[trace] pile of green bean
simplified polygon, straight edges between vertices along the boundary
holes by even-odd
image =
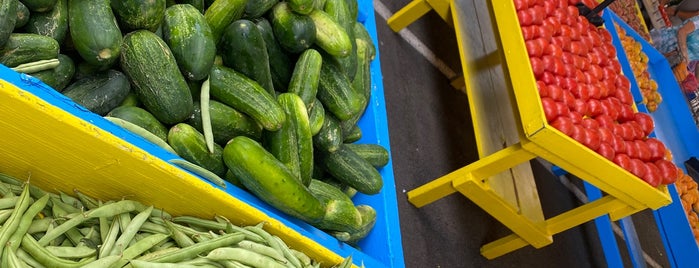
[[[262,225],[240,227],[221,217],[210,220],[187,216],[172,217],[165,211],[131,200],[118,200],[104,201],[92,198],[76,190],[73,195],[50,193],[28,183],[24,183],[0,172],[0,267],[48,267],[52,268],[71,267],[184,267],[320,267],[321,264],[299,251],[289,248],[280,238],[265,231]],[[351,257],[334,267],[351,267]]]

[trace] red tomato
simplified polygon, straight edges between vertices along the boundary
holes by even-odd
[[[575,68],[575,79],[577,83],[586,83],[586,73],[581,70],[580,68],[576,67]],[[577,63],[573,63],[574,66]]]
[[[537,28],[537,36],[542,39],[548,42],[550,42],[553,36],[553,34],[554,30],[549,26],[545,24],[544,25],[542,20],[542,25],[538,27]]]
[[[567,71],[566,73],[565,63],[563,63],[560,57],[555,57],[553,63],[553,67],[554,73],[558,76],[567,77],[571,77],[566,75]]]
[[[560,9],[554,10],[553,17],[554,17],[560,22],[563,24],[567,24],[567,22],[566,17],[568,16],[566,11],[567,10],[562,8]]]
[[[655,161],[663,159],[665,156],[666,148],[663,142],[655,138],[649,138],[645,140],[645,142],[650,151],[650,159],[651,161]]]
[[[600,145],[596,151],[598,153],[607,159],[611,161],[613,161],[616,155],[616,154],[613,148],[609,143],[605,142],[601,142]]]
[[[562,52],[561,58],[564,63],[574,65],[575,61],[575,55],[568,52]],[[555,45],[556,44],[552,41],[551,45]],[[558,46],[557,46],[557,47],[561,48]]]
[[[527,10],[519,10],[521,11],[517,11],[517,16],[519,20],[520,25],[523,26],[528,26],[533,24],[534,19],[531,13]]]
[[[551,16],[556,9],[556,3],[552,1],[543,1],[543,6],[546,16]]]
[[[528,2],[527,0],[514,0],[514,4],[517,11],[524,10],[522,9],[527,9],[529,7]]]
[[[603,51],[607,52],[606,53],[607,58],[612,59],[614,59],[616,56],[616,49],[612,43],[610,42],[611,43],[607,43],[603,44]]]
[[[635,142],[632,140],[627,140],[623,141],[626,143],[626,153],[629,157],[634,158],[639,158],[639,154],[640,154]]]
[[[529,25],[531,26],[521,26],[523,37],[525,41],[527,41],[532,40],[536,38],[536,27],[538,26],[533,26]]]
[[[642,140],[634,140],[635,146],[638,151],[638,158],[643,161],[647,162],[651,160],[651,152],[648,145]]]
[[[679,175],[679,172],[677,166],[671,162],[663,159],[655,162],[655,165],[659,168],[662,179],[662,183],[665,184],[669,184],[674,183]]]
[[[551,123],[551,127],[552,126],[563,133],[568,136],[571,136],[573,132],[573,127],[574,125],[572,119],[569,117],[565,117],[559,116]]]
[[[551,98],[547,97],[543,97],[545,98],[541,98],[543,108],[545,116],[547,120],[547,122],[551,122],[559,115],[555,114],[557,113],[557,108],[556,101]]]
[[[600,98],[607,98],[609,95],[610,90],[606,85],[605,83],[601,82],[598,81],[598,82],[594,84],[600,91]]]
[[[531,40],[525,41],[525,45],[527,49],[528,55],[531,57],[541,57],[543,54],[544,49],[541,45],[542,43],[540,38],[539,38]]]
[[[543,21],[546,15],[543,6],[539,5],[536,6],[530,7],[528,11],[533,16],[533,20],[532,24],[539,25],[543,24]]]
[[[627,148],[626,143],[623,139],[622,137],[617,134],[615,134],[613,139],[612,140],[611,144],[617,154],[622,153],[624,154],[627,153]]]
[[[631,158],[631,161],[630,172],[636,176],[640,178],[644,178],[646,171],[646,166],[644,162],[639,159],[635,158]]]
[[[619,115],[617,119],[620,122],[624,122],[629,121],[634,119],[633,115],[634,113],[632,106],[628,105],[620,105],[619,108]]]
[[[576,98],[584,101],[588,101],[590,98],[590,94],[589,89],[586,84],[580,84],[576,87],[570,89],[570,91]]]
[[[570,44],[572,41],[569,35],[566,35],[561,32],[562,33],[558,36],[552,38],[551,43],[559,47],[561,47],[564,52],[570,52]],[[561,30],[562,32],[564,28],[565,30],[565,26],[561,25]]]
[[[623,106],[629,106],[634,103],[633,95],[631,93],[629,88],[624,89],[622,88],[617,87],[616,91],[614,92],[615,94],[614,96],[621,101],[622,104],[627,104]]]
[[[581,125],[583,127],[587,129],[591,129],[596,130],[600,127],[599,123],[594,119],[590,117],[585,117],[587,118],[583,118]]]
[[[599,80],[598,77],[596,77],[594,73],[590,71],[593,68],[589,67],[588,71],[586,72],[584,72],[584,78],[585,83],[590,84],[596,83]],[[596,65],[592,65],[590,66],[595,66]]]
[[[610,61],[610,65],[609,66],[615,74],[617,74],[621,73],[621,66],[619,62],[619,61],[614,60],[616,61]]]
[[[571,17],[576,18],[580,15],[579,14],[578,8],[573,5],[569,5],[567,8],[568,15]]]
[[[545,70],[544,64],[543,63],[541,59],[537,57],[530,57],[530,61],[532,68],[533,73],[536,79],[538,79],[542,77]]]
[[[571,40],[569,51],[570,52],[576,55],[585,55],[585,48],[583,44],[579,41],[579,33],[576,32],[576,30],[573,30],[571,37],[572,42]],[[577,38],[576,40],[575,34],[577,34]]]
[[[600,54],[594,50],[587,55],[590,62],[590,65],[598,65],[602,62],[602,58]]]
[[[616,125],[616,123],[612,117],[609,115],[604,113],[594,117],[597,121],[600,127],[610,129],[615,125]]]
[[[598,65],[591,65],[589,71],[598,79],[594,81],[596,82],[597,80],[604,79],[604,73],[603,68]]]
[[[568,116],[570,110],[568,106],[565,102],[559,101],[557,101],[556,104],[556,114],[559,116]]]
[[[574,106],[575,104],[576,99],[572,94],[570,91],[565,90],[564,92],[563,90],[563,103],[564,103],[570,108]]]
[[[575,99],[574,102],[573,106],[570,110],[575,111],[581,114],[586,114],[587,112],[587,102],[584,101],[579,99]]]
[[[570,90],[577,87],[578,85],[575,78],[569,77],[562,80],[563,84],[561,85],[563,89],[567,89]]]
[[[646,170],[645,171],[645,175],[641,178],[645,181],[650,185],[654,187],[657,187],[662,181],[661,171],[655,164],[651,162],[646,162],[648,163],[645,163]]]
[[[587,138],[586,136],[587,132],[586,131],[582,126],[578,125],[573,125],[573,130],[570,136],[572,138],[582,144],[585,139]]]
[[[634,135],[634,139],[639,140],[644,139],[646,136],[640,124],[639,124],[635,121],[627,121],[629,122],[625,122],[624,124],[629,126],[633,131]]]
[[[618,107],[613,104],[615,103],[608,98],[601,101],[602,106],[603,114],[608,116],[612,121],[617,119],[619,115]]]
[[[569,117],[570,117],[574,124],[578,125],[582,123],[583,116],[581,113],[574,111],[570,111],[569,113]]]
[[[601,142],[609,144],[611,146],[612,143],[615,136],[611,129],[610,129],[606,127],[601,127],[601,126],[597,129],[600,137]]]
[[[644,136],[650,135],[654,128],[654,122],[652,118],[649,114],[641,112],[636,112],[634,115],[634,121],[639,123],[641,126],[644,132]]]
[[[635,128],[628,124],[620,124],[620,125],[622,129],[621,135],[624,140],[627,141],[631,141],[635,139],[636,137]]]
[[[602,114],[603,113],[602,106],[600,101],[596,99],[588,99],[587,102],[587,113],[586,115],[590,117],[595,117]]]
[[[549,94],[548,94],[553,100],[558,101],[562,101],[563,99],[564,91],[558,86],[554,84],[548,84],[548,90]]]
[[[618,78],[616,78],[619,74],[619,72],[614,70],[613,67],[609,66],[605,66],[607,67],[602,68],[602,72],[603,71],[601,79],[609,80],[614,81]]]
[[[548,97],[549,95],[549,87],[542,81],[537,81],[536,83],[540,98],[541,97]]]
[[[599,148],[601,141],[598,130],[596,129],[585,129],[585,137],[583,141],[583,144],[587,147],[595,151]]]
[[[622,168],[628,171],[630,171],[631,167],[631,158],[627,155],[623,153],[619,153],[619,152],[615,150],[616,152],[616,154],[614,158],[613,157],[613,162]]]
[[[615,84],[617,88],[627,91],[630,91],[630,83],[629,79],[625,76],[623,75],[617,75],[616,77]]]
[[[565,73],[564,76],[567,77],[575,79],[576,82],[580,82],[577,77],[578,73],[579,70],[575,68],[576,67],[572,64],[562,63],[565,65],[563,65]],[[580,72],[581,74],[583,73],[581,72]]]
[[[552,43],[549,43],[545,48],[543,53],[545,54],[543,55],[549,55],[557,59],[563,60],[563,52],[562,48]],[[565,61],[562,62],[565,63]]]
[[[557,77],[553,74],[549,72],[545,71],[544,72],[541,76],[540,80],[549,85],[555,84],[557,81]],[[543,60],[542,63],[543,65]]]
[[[610,42],[612,41],[612,37],[610,33],[610,32],[603,28],[598,28],[598,32],[602,38],[603,41],[606,42]]]
[[[561,22],[554,17],[552,16],[553,12],[552,13],[547,15],[550,17],[547,17],[544,21],[543,25],[552,29],[552,33],[554,37],[560,34],[561,30]],[[549,2],[551,1],[546,1]]]
[[[602,91],[599,86],[595,83],[596,84],[589,84],[588,86],[590,94],[590,97],[594,99],[601,99],[602,97]]]

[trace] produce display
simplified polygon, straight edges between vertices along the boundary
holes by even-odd
[[[690,175],[686,174],[680,169],[680,175],[675,184],[677,188],[678,195],[679,195],[681,200],[682,206],[685,212],[695,239],[699,246],[699,218],[697,214],[699,210],[699,191],[697,188],[697,184]]]
[[[321,263],[311,259],[306,254],[288,247],[284,241],[264,230],[264,222],[254,226],[235,226],[226,218],[218,216],[214,219],[205,219],[189,216],[172,216],[166,211],[132,200],[101,200],[90,197],[75,189],[74,195],[47,192],[31,184],[0,173],[0,203],[3,209],[0,215],[0,266],[5,267],[198,267],[320,267]],[[351,267],[351,255],[341,263],[332,267]]]
[[[292,0],[138,1],[78,0],[41,1],[43,6],[27,5],[27,1],[6,0],[0,3],[0,16],[0,50],[0,63],[35,77],[85,108],[181,157],[168,162],[200,175],[220,187],[228,187],[225,181],[247,190],[273,207],[327,232],[343,242],[354,245],[369,233],[376,221],[376,211],[369,205],[352,203],[354,194],[374,195],[382,191],[383,181],[378,169],[388,163],[388,150],[377,144],[353,144],[363,136],[357,123],[368,106],[371,95],[370,61],[374,60],[376,48],[364,25],[357,22],[358,8],[356,0]]]
[[[620,39],[622,46],[624,49],[629,63],[638,86],[643,98],[642,102],[650,112],[654,112],[662,101],[662,95],[657,91],[658,85],[650,76],[648,69],[648,57],[642,50],[641,43],[637,41],[632,37],[627,35],[624,29],[615,23],[615,27]]]
[[[580,15],[575,0],[546,1],[540,0],[522,1],[514,1],[517,13],[546,119],[550,125],[592,150],[653,186],[673,183],[678,177],[677,167],[668,158],[669,153],[662,142],[657,139],[649,137],[654,128],[654,121],[648,113],[636,112],[628,78],[621,74],[621,66],[616,57],[616,51],[611,41],[611,35],[605,28],[597,28]],[[596,1],[582,1],[589,7],[596,7]]]
[[[640,16],[641,14],[638,9],[636,0],[614,0],[608,7],[633,29],[637,33],[648,42],[652,42],[649,32],[643,21],[643,17]]]

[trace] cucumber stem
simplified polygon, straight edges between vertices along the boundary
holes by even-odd
[[[60,63],[58,59],[51,59],[47,60],[42,60],[21,64],[15,67],[11,68],[13,70],[20,73],[24,73],[29,74],[56,68]]]

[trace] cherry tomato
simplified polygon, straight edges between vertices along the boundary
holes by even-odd
[[[636,176],[640,178],[644,178],[646,171],[646,166],[644,162],[639,159],[635,158],[631,158],[631,161],[630,172]]]
[[[595,117],[602,114],[603,113],[602,106],[600,101],[596,99],[588,99],[587,102],[587,113],[586,115],[590,117]]]
[[[558,36],[554,37],[551,39],[551,43],[559,47],[561,47],[564,52],[570,52],[570,45],[572,41],[569,35],[565,35],[562,33]],[[562,32],[565,27],[566,26],[561,26],[561,30]]]
[[[568,78],[563,79],[562,83],[563,81],[562,88],[565,89],[570,90],[577,87],[578,85],[575,78],[570,77],[566,77]]]
[[[575,55],[571,53],[563,51],[561,57],[562,61],[567,64],[571,64],[574,65],[575,61]],[[555,45],[556,44],[552,41],[551,45]],[[557,46],[558,47],[560,48],[561,47]],[[561,50],[562,52],[562,49]]]
[[[577,77],[578,73],[579,70],[575,68],[576,67],[572,64],[570,64],[564,63],[563,67],[564,67],[565,74],[564,75],[565,77],[574,78],[576,82],[580,82]],[[583,73],[581,72],[580,72],[581,74]]]
[[[663,159],[655,161],[655,165],[659,168],[662,179],[662,183],[665,184],[669,184],[674,183],[679,175],[679,172],[677,166],[671,162]]]
[[[619,74],[621,71],[621,66],[619,62],[620,61],[611,61],[609,66],[615,74]]]
[[[610,32],[605,29],[601,28],[598,28],[598,32],[602,38],[603,41],[606,42],[610,42],[612,41],[612,37],[610,33]]]
[[[579,16],[579,12],[578,8],[573,5],[569,5],[567,8],[568,16],[575,18],[577,18]]]
[[[532,68],[533,73],[536,79],[538,79],[542,77],[545,70],[544,64],[543,63],[541,59],[537,57],[530,57],[530,61]]]
[[[587,129],[587,127],[584,131],[586,132],[584,136],[583,144],[587,147],[595,151],[599,148],[601,141],[598,130],[596,129]]]
[[[609,115],[605,113],[604,113],[594,117],[600,127],[609,129],[613,127],[616,123],[613,118]]]
[[[639,123],[643,129],[644,135],[645,136],[650,135],[654,128],[654,122],[652,118],[649,114],[641,112],[636,112],[634,115],[634,121]]]
[[[649,138],[645,140],[645,142],[650,151],[650,159],[651,161],[655,161],[663,159],[665,156],[666,148],[663,142],[655,138]]]
[[[590,67],[587,72],[584,72],[584,78],[585,83],[590,84],[596,83],[599,80],[598,77],[596,77],[594,73],[589,70],[592,70],[592,67]],[[593,66],[595,65],[590,65]]]
[[[615,150],[616,152],[616,154],[613,159],[613,162],[622,168],[628,171],[630,171],[631,167],[631,158],[627,155],[623,153],[619,153],[619,152]]]
[[[602,97],[602,91],[596,82],[595,84],[589,84],[587,85],[589,89],[590,95],[591,98],[596,99],[601,99]]]
[[[541,98],[543,108],[545,116],[547,120],[547,122],[551,122],[558,116],[557,113],[556,115],[557,111],[556,101],[551,98],[547,97],[543,97],[545,98]]]
[[[598,81],[598,82],[594,84],[600,91],[600,98],[602,99],[606,99],[609,95],[610,90],[609,89],[606,85],[605,83],[601,82]]]
[[[573,32],[571,36],[571,40],[572,40],[570,44],[569,52],[574,54],[577,55],[584,55],[585,53],[585,49],[583,44],[579,41],[578,40],[579,38],[579,33],[576,32],[576,30],[573,30]],[[575,34],[578,34],[577,39],[576,40]]]
[[[611,144],[617,154],[621,153],[626,154],[627,152],[627,148],[626,143],[623,139],[622,137],[615,133],[614,137],[612,140]]]
[[[563,133],[568,136],[571,136],[573,132],[573,127],[574,125],[571,118],[569,117],[565,117],[559,116],[551,123],[551,127],[552,126]]]
[[[548,16],[544,21],[543,25],[552,29],[553,36],[555,36],[560,35],[561,31],[561,22],[556,18],[552,16],[553,12],[551,14],[547,14]],[[551,1],[546,1],[547,4]]]
[[[616,78],[619,74],[619,72],[614,70],[613,67],[609,66],[605,66],[607,67],[602,68],[602,77],[600,78],[607,80],[615,81],[618,78]]]
[[[598,65],[591,65],[589,70],[596,78],[595,82],[598,80],[604,79],[604,73],[603,68]]]
[[[616,57],[616,49],[613,44],[609,43],[605,43],[604,45],[603,43],[603,51],[607,52],[606,53],[607,58],[608,58],[612,59]]]
[[[542,20],[542,25],[537,28],[537,36],[542,39],[548,42],[550,42],[554,34],[554,31],[551,26],[548,25],[543,23],[543,21]]]
[[[640,153],[637,147],[635,142],[632,140],[627,140],[623,141],[626,143],[626,153],[629,157],[634,158],[639,158]]]
[[[611,161],[613,161],[616,155],[616,154],[613,148],[609,143],[605,142],[601,142],[597,150],[595,151],[607,159]]]
[[[650,185],[654,187],[657,187],[662,181],[661,171],[655,164],[651,162],[647,162],[646,164],[645,162],[645,173],[642,179],[648,183]]]

